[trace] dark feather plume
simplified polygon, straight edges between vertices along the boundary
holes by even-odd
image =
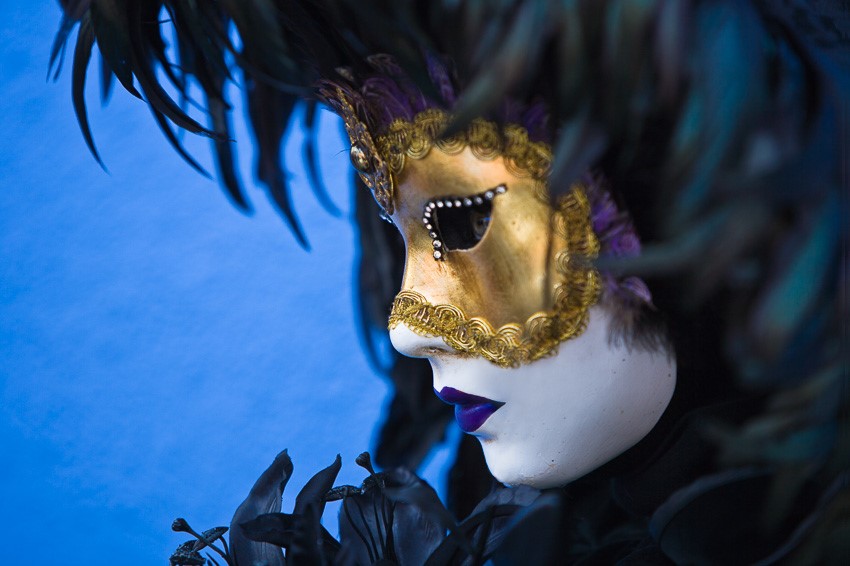
[[[74,110],[87,146],[98,163],[105,169],[105,166],[96,148],[88,120],[85,98],[85,86],[87,66],[90,60],[95,38],[90,17],[84,16],[79,29],[74,54],[72,91]]]

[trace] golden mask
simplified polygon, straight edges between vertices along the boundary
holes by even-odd
[[[481,356],[502,367],[513,367],[552,354],[561,342],[581,334],[587,324],[589,309],[599,296],[599,276],[591,263],[600,249],[591,225],[590,206],[582,186],[577,185],[553,207],[545,184],[552,156],[547,145],[530,141],[524,129],[513,124],[503,127],[484,120],[474,120],[466,130],[449,138],[440,137],[451,118],[436,108],[421,113],[411,122],[399,120],[392,123],[385,134],[373,139],[357,120],[350,106],[338,105],[336,109],[343,117],[352,143],[352,161],[384,210],[401,232],[406,245],[407,256],[402,287],[393,304],[389,320],[390,329],[402,323],[420,335],[438,336],[461,355]]]

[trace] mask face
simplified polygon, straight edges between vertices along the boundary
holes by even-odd
[[[455,405],[457,421],[463,430],[480,438],[490,471],[503,483],[532,485],[540,488],[562,485],[594,469],[636,443],[656,424],[671,398],[675,383],[675,363],[663,352],[633,351],[608,339],[610,316],[603,306],[594,306],[599,293],[598,275],[588,261],[599,249],[590,225],[589,206],[580,190],[567,197],[557,209],[550,205],[544,185],[506,165],[501,157],[481,160],[468,148],[450,154],[434,148],[420,159],[408,159],[396,179],[392,220],[404,237],[407,253],[404,278],[390,318],[391,341],[403,355],[428,358],[434,371],[434,389],[442,399]]]
[[[454,350],[467,355],[482,357],[502,367],[515,367],[552,354],[561,341],[580,335],[586,325],[590,306],[596,302],[599,290],[598,275],[589,262],[599,247],[590,225],[589,204],[580,189],[564,198],[557,211],[550,205],[544,184],[507,168],[502,158],[479,160],[468,147],[453,155],[434,149],[421,159],[409,160],[398,180],[393,222],[400,228],[406,244],[407,258],[402,290],[395,300],[389,323],[391,328],[403,324],[420,334],[442,337]]]

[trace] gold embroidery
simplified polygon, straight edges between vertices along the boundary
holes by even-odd
[[[510,172],[520,177],[528,177],[545,182],[551,166],[552,154],[546,143],[530,141],[526,129],[512,123],[501,127],[497,124],[483,119],[474,119],[465,130],[447,138],[440,138],[452,119],[449,113],[439,109],[428,109],[416,115],[412,122],[401,119],[393,121],[385,134],[377,137],[375,143],[378,152],[384,157],[391,175],[399,175],[404,167],[405,158],[423,159],[434,146],[449,154],[458,154],[467,146],[478,159],[490,160],[502,156]]]
[[[450,305],[432,305],[419,293],[412,291],[402,291],[395,298],[389,319],[390,330],[402,322],[419,335],[440,336],[454,349],[467,354],[481,356],[502,367],[514,367],[552,354],[561,342],[581,334],[587,326],[590,307],[597,302],[600,290],[599,274],[592,264],[599,251],[599,242],[592,228],[590,217],[590,205],[582,187],[575,185],[569,194],[561,199],[554,220],[554,229],[567,243],[566,249],[556,257],[556,267],[562,279],[555,289],[553,311],[549,313],[537,313],[528,318],[523,325],[512,323],[494,329],[484,318],[468,317],[457,307]]]
[[[389,216],[394,213],[393,195],[394,191],[394,182],[386,163],[381,154],[376,148],[371,135],[365,124],[359,119],[351,102],[340,88],[336,88],[335,95],[331,96],[329,91],[320,89],[320,93],[342,119],[351,144],[350,153],[351,162],[366,186],[371,190],[376,201]]]

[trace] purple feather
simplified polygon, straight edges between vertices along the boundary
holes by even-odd
[[[640,255],[641,243],[630,217],[626,212],[619,209],[611,195],[604,187],[604,181],[601,176],[587,174],[584,179],[591,206],[591,223],[600,243],[600,257],[634,257]],[[652,306],[652,299],[650,291],[644,281],[635,276],[617,277],[607,272],[602,272],[603,285],[602,302],[615,307],[625,320],[632,317],[642,306]]]

